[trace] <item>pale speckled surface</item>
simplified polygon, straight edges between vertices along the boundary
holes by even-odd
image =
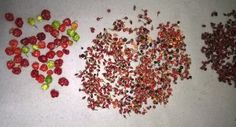
[[[200,60],[204,58],[200,51],[201,43],[200,36],[202,31],[201,24],[208,23],[212,20],[209,15],[212,11],[216,10],[220,13],[229,11],[236,7],[236,0],[153,0],[140,1],[128,0],[117,1],[111,0],[97,0],[97,2],[90,0],[85,1],[53,0],[0,0],[0,26],[1,30],[0,37],[0,45],[1,49],[0,57],[1,61],[0,68],[0,126],[3,127],[61,127],[95,127],[189,127],[236,127],[236,88],[218,82],[215,73],[209,71],[205,72],[199,70],[200,64]],[[154,18],[158,22],[169,20],[175,22],[181,20],[181,27],[186,36],[187,50],[192,59],[191,72],[193,79],[181,82],[174,86],[174,96],[170,97],[170,102],[165,106],[158,106],[157,110],[152,110],[144,116],[132,114],[132,116],[125,119],[115,110],[106,110],[92,111],[86,108],[86,103],[80,98],[84,95],[78,92],[80,81],[72,75],[84,66],[83,61],[78,59],[78,54],[81,53],[80,46],[87,46],[95,35],[89,33],[89,27],[94,26],[101,30],[104,27],[111,26],[111,21],[124,16],[134,17],[136,13],[132,11],[132,7],[135,3],[137,10],[141,8],[147,8],[153,16],[157,10],[161,10],[161,14],[158,19]],[[82,39],[71,50],[71,54],[65,58],[65,63],[63,67],[65,76],[69,77],[71,84],[69,87],[59,88],[54,81],[54,86],[59,89],[61,94],[58,99],[51,99],[48,92],[40,90],[38,84],[30,78],[29,73],[30,69],[26,69],[20,76],[14,76],[5,68],[5,62],[10,58],[5,55],[4,50],[10,37],[8,30],[11,25],[3,19],[4,13],[8,11],[13,12],[17,15],[25,18],[35,15],[40,12],[44,7],[50,9],[55,19],[61,19],[67,16],[78,20],[80,24],[79,31]],[[102,22],[96,22],[96,16],[104,16]],[[27,34],[36,32],[37,31],[26,27]],[[106,8],[111,8],[112,13],[106,14]],[[213,20],[216,21],[221,19],[222,15]]]

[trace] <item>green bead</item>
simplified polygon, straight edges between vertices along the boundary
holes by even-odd
[[[48,90],[49,88],[49,84],[45,83],[41,86],[42,90]]]
[[[52,76],[50,75],[48,75],[45,79],[46,84],[50,84],[52,81]]]
[[[36,22],[34,18],[31,17],[27,19],[28,24],[32,26],[35,26]]]
[[[52,27],[56,29],[58,29],[59,28],[61,24],[58,20],[54,20],[52,23]]]
[[[39,50],[39,49],[38,45],[34,44],[35,45],[32,45],[33,50]]]
[[[26,46],[23,46],[21,49],[21,51],[25,54],[27,54],[30,50],[30,48]]]
[[[37,21],[42,22],[43,20],[42,16],[40,15],[38,16],[37,17]]]
[[[77,42],[80,38],[79,34],[75,33],[75,34],[72,38],[73,40]]]
[[[68,36],[73,37],[75,34],[76,33],[75,30],[71,29],[68,29],[67,31],[67,35],[70,35]]]
[[[54,68],[55,65],[53,60],[49,60],[47,63],[48,68],[50,69]]]

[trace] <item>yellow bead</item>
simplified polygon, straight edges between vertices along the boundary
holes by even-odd
[[[48,90],[49,88],[49,84],[44,83],[41,87],[43,91],[44,90]]]

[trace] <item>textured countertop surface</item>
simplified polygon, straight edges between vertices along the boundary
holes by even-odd
[[[203,72],[199,69],[201,65],[201,61],[204,57],[200,50],[202,45],[201,34],[204,30],[201,26],[203,24],[208,24],[212,21],[226,21],[221,14],[236,9],[236,0],[136,0],[95,0],[5,0],[0,0],[0,26],[1,30],[0,37],[0,63],[0,126],[3,127],[95,127],[236,127],[236,89],[232,86],[218,82],[216,73],[212,71]],[[131,17],[135,17],[142,8],[148,9],[156,24],[168,21],[174,22],[181,21],[180,27],[186,36],[187,52],[191,55],[192,61],[190,72],[193,76],[192,80],[179,81],[177,85],[173,85],[174,89],[173,96],[170,97],[169,102],[166,106],[160,105],[155,110],[151,109],[145,116],[133,114],[125,119],[120,115],[117,110],[104,110],[92,111],[87,108],[86,102],[82,100],[83,93],[77,92],[81,84],[79,79],[73,75],[84,67],[84,61],[78,58],[78,54],[82,53],[80,46],[86,47],[91,44],[91,40],[95,37],[95,34],[91,34],[89,29],[90,25],[96,27],[97,32],[105,27],[111,27],[113,20],[126,16]],[[14,75],[6,68],[6,61],[10,59],[4,52],[9,40],[12,36],[8,34],[11,23],[5,21],[3,16],[5,12],[13,12],[16,16],[20,16],[25,19],[31,16],[34,16],[40,13],[42,9],[50,9],[53,19],[63,19],[67,17],[78,20],[79,24],[79,33],[82,39],[71,48],[71,52],[69,56],[64,57],[65,63],[63,66],[64,74],[70,81],[70,86],[61,88],[57,84],[55,80],[53,85],[60,90],[60,97],[55,99],[50,98],[49,91],[42,91],[37,83],[29,76],[30,68],[24,69],[19,77]],[[27,26],[24,29],[25,35],[34,34],[38,31]],[[209,17],[212,11],[218,11],[220,16],[213,18]],[[103,16],[101,23],[96,21],[96,16]],[[137,12],[132,11],[133,4],[137,6]],[[158,9],[161,13],[158,19],[155,15]],[[106,11],[107,7],[111,9],[110,15]]]

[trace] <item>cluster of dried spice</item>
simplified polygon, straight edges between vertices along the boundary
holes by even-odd
[[[157,104],[168,104],[168,99],[172,94],[172,83],[177,83],[178,78],[182,79],[191,79],[189,72],[191,60],[186,52],[186,45],[184,42],[184,37],[179,28],[178,24],[172,24],[168,22],[165,24],[159,24],[156,32],[152,24],[152,20],[148,15],[148,10],[142,10],[143,14],[137,14],[138,22],[142,24],[137,27],[132,27],[133,21],[126,16],[113,22],[113,27],[108,29],[104,28],[104,30],[96,35],[96,38],[92,40],[93,46],[87,48],[84,54],[80,54],[80,58],[85,59],[86,63],[86,68],[75,75],[82,79],[82,88],[78,90],[87,94],[82,98],[87,100],[89,109],[95,110],[98,108],[109,108],[111,107],[119,109],[119,113],[125,117],[132,112],[139,114],[145,114],[150,108],[156,108]],[[150,33],[154,31],[157,37],[153,38]],[[118,34],[123,34],[127,35],[126,37],[120,36]]]
[[[206,32],[202,33],[202,41],[203,39],[205,45],[202,47],[201,52],[205,54],[207,60],[203,61],[202,60],[202,64],[201,69],[206,71],[207,69],[207,65],[210,64],[212,69],[216,71],[218,75],[218,79],[220,82],[224,82],[230,84],[228,85],[232,85],[232,83],[234,83],[236,88],[236,11],[232,10],[230,13],[226,13],[223,15],[229,18],[225,24],[221,22],[219,24],[211,22],[210,25],[212,29],[212,32]],[[212,12],[211,16],[216,16],[219,14],[216,12]],[[206,27],[206,24],[201,26]]]

